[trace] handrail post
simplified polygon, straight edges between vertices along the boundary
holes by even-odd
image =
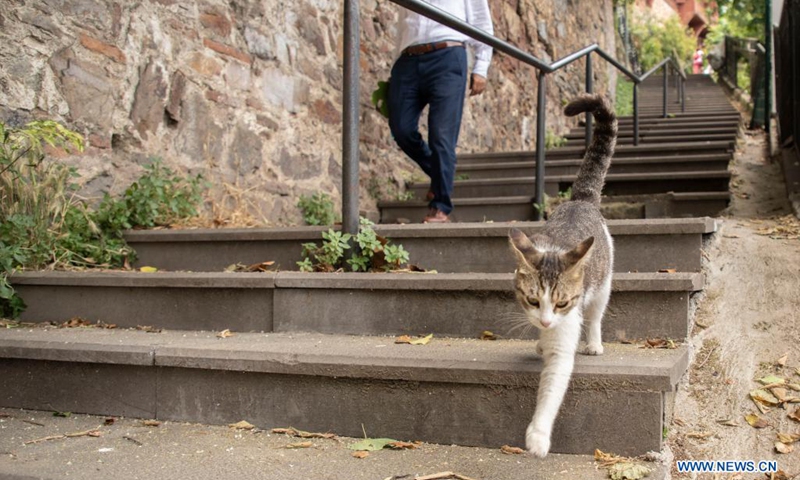
[[[586,92],[591,94],[593,91],[593,81],[592,60],[591,53],[586,56]],[[591,113],[587,111],[585,121],[585,146],[588,151],[588,149],[591,141],[593,129],[593,117]]]
[[[545,151],[546,147],[545,132],[546,98],[546,73],[540,69],[538,72],[538,93],[537,108],[536,131],[536,167],[535,190],[534,202],[536,206],[534,209],[534,220],[538,221],[543,219],[545,205],[544,204],[545,174]]]
[[[678,66],[673,65],[672,69],[674,73],[675,83],[675,89],[676,99],[674,103],[678,103],[680,102],[680,98],[681,78],[680,73],[677,67]]]
[[[668,83],[668,79],[669,69],[668,63],[663,65],[663,94],[662,98],[663,104],[663,118],[667,118],[667,101]]]
[[[685,114],[685,84],[686,80],[682,77],[681,78],[680,98],[681,108],[681,112]]]
[[[359,0],[344,0],[344,50],[343,81],[344,88],[343,97],[342,164],[342,228],[343,232],[353,235],[358,234],[359,222],[359,106]]]
[[[638,98],[638,94],[639,84],[634,81],[633,90],[633,112],[634,116],[633,131],[633,138],[634,146],[639,146],[639,117]]]

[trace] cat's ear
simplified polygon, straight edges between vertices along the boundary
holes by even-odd
[[[541,258],[542,254],[539,250],[537,250],[531,241],[526,235],[516,228],[512,228],[509,234],[509,239],[511,248],[521,265],[527,264],[528,266],[533,267],[538,261]]]
[[[586,258],[594,243],[594,237],[589,237],[580,243],[573,249],[563,254],[562,258],[565,263],[568,271],[581,263],[584,258]]]

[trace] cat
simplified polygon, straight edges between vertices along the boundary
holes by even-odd
[[[536,457],[545,457],[550,449],[552,428],[569,383],[584,320],[587,324],[584,354],[602,355],[601,322],[610,296],[613,260],[613,243],[600,209],[601,192],[616,142],[617,120],[610,103],[599,95],[584,94],[569,103],[563,110],[568,117],[591,111],[596,121],[592,142],[587,150],[572,189],[571,200],[556,207],[548,219],[541,233],[528,237],[517,229],[512,229],[509,235],[510,244],[517,261],[514,283],[517,300],[525,312],[526,319],[541,331],[535,351],[544,357],[544,365],[540,379],[535,412],[526,432],[526,449]]]

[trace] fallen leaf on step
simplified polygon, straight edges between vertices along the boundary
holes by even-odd
[[[139,271],[145,273],[154,273],[158,271],[159,270],[155,267],[149,266],[144,266],[139,269]]]
[[[775,442],[774,447],[775,445],[775,450],[779,453],[783,454],[787,454],[792,452],[794,451],[794,447],[793,445],[789,445],[779,442]]]
[[[782,470],[778,470],[778,471],[771,474],[765,474],[768,475],[768,480],[793,480]]]
[[[368,455],[369,457],[369,452],[365,451],[356,451],[351,454],[353,457],[361,459],[366,458]]]
[[[480,338],[482,340],[496,340],[497,336],[492,332],[487,330],[482,332]]]
[[[105,418],[104,425],[109,426],[114,424],[116,420],[116,419],[112,417]]]
[[[352,444],[348,448],[352,450],[377,451],[382,449],[391,443],[398,442],[398,441],[394,439],[384,438],[380,438],[374,439],[368,438]]]
[[[449,479],[458,480],[473,480],[472,478],[452,472],[448,471],[446,472],[441,472],[433,474],[422,476],[418,476],[414,477],[414,480],[445,480]]]
[[[780,377],[778,377],[774,375],[770,375],[757,380],[764,385],[781,384],[785,384],[786,380]]]
[[[227,425],[231,428],[242,430],[251,430],[255,428],[255,426],[245,420],[243,420],[238,422]]]
[[[301,438],[313,438],[334,439],[338,436],[333,433],[323,433],[309,432],[296,429],[292,427],[288,428],[274,428],[269,432],[279,434],[285,434]]]
[[[93,324],[89,321],[80,317],[74,317],[59,325],[60,328],[72,328],[87,327],[91,327]]]
[[[642,347],[642,348],[665,349],[675,349],[678,347],[673,340],[669,339],[647,339]]]
[[[774,406],[780,403],[778,399],[768,391],[763,389],[757,389],[750,392],[750,396],[754,402]]]
[[[721,420],[717,420],[717,423],[724,426],[738,427],[739,425],[737,421],[733,419],[719,419]]]
[[[800,391],[800,384],[786,384],[786,387],[792,390],[796,391]]]
[[[161,425],[161,422],[157,420],[145,420],[141,423],[145,426],[152,427],[157,427]]]
[[[69,417],[73,414],[70,412],[61,412],[55,411],[57,412],[53,412],[53,416],[56,417]]]
[[[780,433],[781,432],[777,433],[777,438],[779,442],[787,444],[790,444],[800,440],[800,434],[792,434]]]
[[[615,464],[623,462],[630,462],[629,458],[619,456],[611,453],[607,453],[600,450],[596,449],[594,453],[595,462],[599,462],[601,467],[608,467]]]
[[[667,268],[663,269],[659,269],[658,272],[659,273],[676,273],[677,271],[677,269],[673,268]]]
[[[313,443],[309,441],[303,441],[305,442],[301,442],[291,443],[286,445],[285,448],[290,449],[300,449],[309,448],[313,447]]]
[[[690,438],[701,439],[705,439],[713,435],[713,433],[711,432],[691,432],[685,435]]]
[[[226,329],[216,334],[217,337],[220,338],[227,338],[235,335],[228,329]]]
[[[526,451],[518,447],[514,447],[507,445],[503,445],[501,448],[501,452],[505,454],[513,455],[514,454],[524,454],[525,452]]]
[[[98,437],[102,436],[102,432],[98,430],[89,430],[85,431],[77,432],[65,434],[65,437],[72,438],[87,436],[92,437]]]
[[[788,416],[789,418],[798,422],[800,422],[800,408],[798,408],[793,412],[789,413]]]
[[[386,445],[386,447],[392,449],[396,450],[413,449],[417,449],[419,445],[418,443],[395,441],[397,442],[392,442]]]
[[[137,325],[136,329],[142,331],[149,333],[159,333],[163,330],[161,328],[157,328],[152,326],[149,326]]]
[[[753,427],[758,429],[767,427],[770,424],[766,420],[760,417],[756,414],[751,414],[745,415],[745,421]]]
[[[776,363],[777,366],[783,367],[785,366],[788,359],[788,353],[786,353],[777,360]]]
[[[788,397],[787,392],[785,388],[776,387],[771,389],[772,394],[777,398],[780,403],[785,403],[790,402],[790,400],[795,397]]]
[[[403,335],[396,338],[395,343],[398,344],[423,345],[428,344],[433,337],[433,334],[429,334],[429,335],[422,337],[413,338],[407,335]]]
[[[609,468],[609,475],[612,480],[638,480],[647,476],[651,473],[651,469],[649,467],[639,464],[626,462],[620,463],[614,465]]]

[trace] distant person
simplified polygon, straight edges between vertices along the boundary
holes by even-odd
[[[416,13],[401,8],[399,20],[396,59],[391,74],[388,98],[390,128],[397,144],[432,180],[427,196],[429,211],[423,222],[430,223],[447,223],[453,207],[451,196],[453,191],[456,162],[456,147],[461,123],[467,80],[467,56],[465,46],[469,43],[475,50],[475,60],[469,84],[470,96],[482,94],[486,87],[488,70],[492,55],[491,47]],[[493,34],[492,20],[487,0],[427,0],[428,3],[488,33]],[[419,116],[426,105],[429,105],[428,131],[429,135],[427,144],[419,132]]]
[[[703,60],[704,54],[702,47],[698,46],[698,47],[693,56],[693,73],[698,74],[702,73]]]

